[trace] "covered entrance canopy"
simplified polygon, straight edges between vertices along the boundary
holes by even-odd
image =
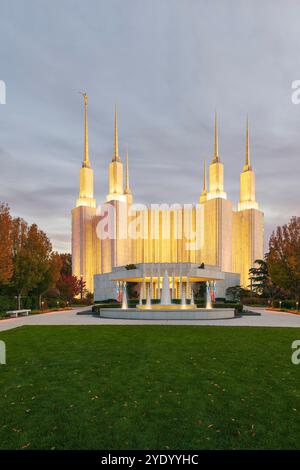
[[[160,298],[160,292],[162,284],[162,278],[167,270],[170,286],[172,289],[172,298],[180,298],[180,285],[184,288],[188,298],[190,293],[189,292],[193,283],[206,281],[210,282],[215,281],[223,281],[226,274],[222,272],[219,267],[207,265],[201,265],[190,263],[142,263],[144,264],[131,265],[124,267],[115,267],[109,276],[111,281],[125,283],[123,282],[141,283],[141,297],[146,298],[148,288],[151,292],[151,297],[155,299]]]

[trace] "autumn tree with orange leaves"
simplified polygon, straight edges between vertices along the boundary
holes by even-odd
[[[7,284],[10,280],[12,276],[13,272],[13,246],[12,229],[13,221],[8,208],[7,204],[0,203],[0,284]]]
[[[41,309],[43,297],[52,297],[51,291],[57,291],[55,295],[72,302],[76,296],[80,296],[82,300],[86,293],[84,281],[72,275],[72,259],[70,254],[66,253],[61,254],[52,251],[52,245],[46,234],[35,224],[30,225],[21,218],[13,218],[10,213],[9,208],[6,204],[0,202],[0,311],[5,311],[7,303],[12,303],[12,299],[17,298],[18,309],[20,309],[24,298],[38,299],[38,303]]]
[[[267,261],[270,274],[272,279],[275,284],[288,292],[290,296],[298,301],[300,300],[300,217],[292,217],[289,223],[278,227],[271,235],[269,243],[269,252],[267,255]]]
[[[23,220],[18,218],[13,220],[13,275],[11,281],[13,287],[18,298],[18,308],[20,308],[22,296],[30,292],[42,282],[47,274],[52,251],[52,245],[46,234],[38,228],[36,224],[29,225]]]

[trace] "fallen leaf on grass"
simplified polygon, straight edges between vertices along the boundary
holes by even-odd
[[[28,447],[32,444],[30,442],[26,444],[25,443],[22,447],[21,445],[21,449],[29,448]]]

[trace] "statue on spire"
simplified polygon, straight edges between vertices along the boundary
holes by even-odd
[[[88,96],[86,92],[78,92],[83,96],[84,100],[84,102],[85,108],[88,104]]]

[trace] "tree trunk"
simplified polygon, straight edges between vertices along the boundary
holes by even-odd
[[[42,303],[42,294],[40,294],[39,297],[39,309],[41,309]]]
[[[17,296],[18,302],[18,310],[22,309],[21,308],[21,294],[18,294],[18,298]]]

